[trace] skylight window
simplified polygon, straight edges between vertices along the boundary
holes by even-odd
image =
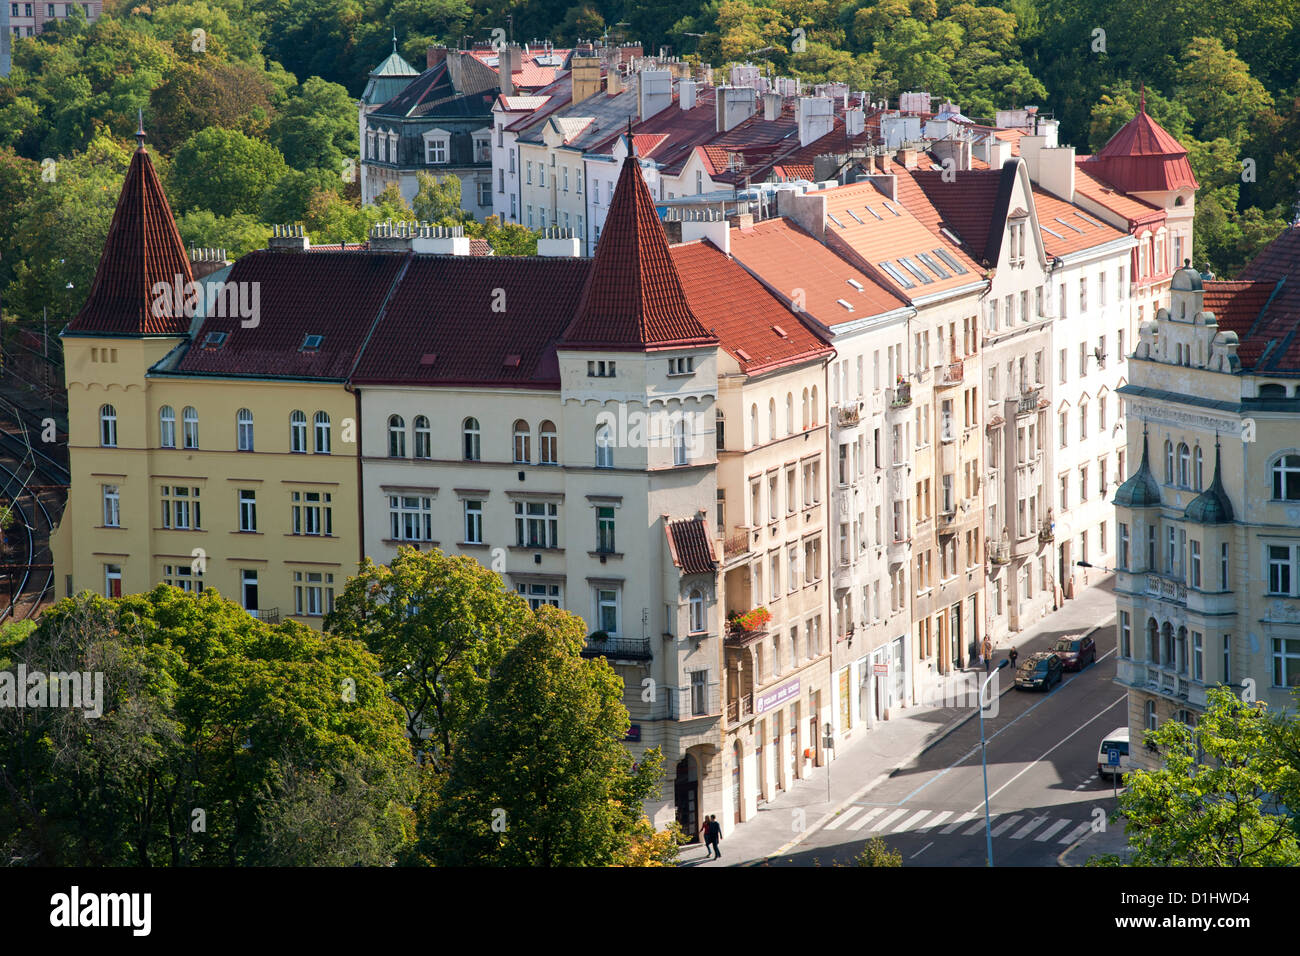
[[[914,288],[916,284],[907,279],[891,262],[885,261],[877,265],[901,286],[906,289]]]
[[[896,216],[901,217],[901,214],[897,208],[888,200],[884,200],[882,203],[888,210]]]
[[[854,308],[851,303],[843,299],[837,299],[837,303],[844,307],[848,311],[853,312]]]
[[[873,209],[868,205],[864,205],[864,207],[868,213],[870,213],[875,219],[879,221],[883,221],[881,216]]]
[[[840,222],[833,214],[828,214],[827,218],[836,225],[840,227],[841,229],[845,228],[842,222]]]
[[[773,324],[771,327],[774,332],[779,336],[783,338],[788,338],[788,333],[784,330],[782,326]]]
[[[318,334],[307,334],[304,338],[300,351],[314,351],[319,350],[323,342],[323,336]]]
[[[861,218],[854,212],[850,209],[846,209],[849,215],[853,217],[859,224],[865,224]]]
[[[934,280],[927,275],[910,259],[906,257],[899,257],[898,262],[920,281],[924,284],[931,284]]]
[[[1063,238],[1060,234],[1046,226],[1040,223],[1040,229],[1045,232],[1059,239]]]
[[[961,246],[963,241],[954,233],[945,227],[941,227],[941,232],[956,245]]]
[[[951,277],[951,274],[926,253],[922,252],[917,254],[917,258],[932,272],[940,279],[946,279]]]
[[[228,333],[223,331],[211,331],[204,337],[203,348],[208,349],[220,349],[225,343],[228,337]]]
[[[1082,234],[1082,230],[1068,222],[1067,222],[1060,217],[1054,217],[1054,220],[1069,229],[1079,234]]]
[[[1074,214],[1090,225],[1101,228],[1101,225],[1099,222],[1085,214],[1076,210]]]
[[[751,361],[751,356],[744,348],[737,348],[734,353],[743,361]]]
[[[856,290],[860,292],[864,290],[863,284],[852,278],[846,280],[848,284]]]
[[[943,249],[936,248],[933,251],[935,255],[957,274],[966,274],[968,270],[957,260],[950,253]]]

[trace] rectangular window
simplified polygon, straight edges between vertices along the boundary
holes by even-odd
[[[1277,595],[1291,595],[1293,591],[1293,581],[1292,550],[1291,546],[1268,546],[1268,557],[1269,593]]]
[[[199,491],[198,487],[162,486],[160,490],[162,503],[162,527],[166,529],[191,530],[201,529]]]
[[[601,553],[615,553],[615,519],[613,507],[597,507],[597,551]]]
[[[463,501],[464,523],[464,542],[471,544],[483,544],[483,515],[482,500],[474,499],[467,499]]]
[[[1199,589],[1201,586],[1201,554],[1200,541],[1193,539],[1189,540],[1190,552],[1190,575],[1189,586]]]
[[[240,532],[257,532],[256,506],[256,492],[252,490],[239,490],[238,495],[238,506],[239,528]]]
[[[531,610],[536,611],[543,605],[548,605],[556,607],[561,607],[561,588],[559,584],[551,584],[543,582],[530,582],[516,584],[516,592],[527,600]]]
[[[294,572],[293,577],[294,582],[295,616],[319,617],[332,612],[334,608],[333,574],[322,572]]]
[[[708,715],[708,671],[696,671],[691,673],[691,694],[692,716]]]
[[[1220,563],[1220,568],[1221,590],[1225,591],[1229,590],[1229,544],[1225,542],[1221,544]]]
[[[1132,649],[1131,618],[1129,612],[1125,611],[1119,611],[1119,646],[1118,653],[1121,658],[1131,658],[1132,654]]]
[[[390,539],[397,541],[432,541],[432,500],[431,496],[407,495],[390,495],[389,499],[390,519]]]
[[[515,516],[517,545],[521,547],[539,548],[544,549],[558,547],[558,505],[554,503],[515,501]]]
[[[1199,682],[1204,681],[1204,642],[1203,633],[1196,631],[1192,631],[1192,679]]]
[[[598,629],[612,636],[617,635],[619,630],[618,599],[618,591],[610,589],[598,589],[597,594],[597,619]]]
[[[114,485],[103,485],[102,489],[103,501],[103,524],[107,527],[120,527],[120,494],[119,487]]]
[[[328,536],[332,535],[332,494],[323,492],[303,492],[293,491],[291,495],[291,522],[292,534],[297,535]]]
[[[162,569],[163,573],[163,583],[191,593],[202,593],[204,586],[201,573],[196,571],[192,565],[164,565]]]
[[[1121,570],[1129,570],[1129,552],[1130,544],[1129,529],[1127,523],[1119,523],[1119,543],[1118,566]]]
[[[1293,688],[1300,687],[1300,640],[1294,639],[1276,638],[1272,640],[1273,654],[1273,687]]]

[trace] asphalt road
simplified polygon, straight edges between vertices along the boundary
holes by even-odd
[[[1095,633],[1098,661],[1078,673],[1067,673],[1062,683],[1047,693],[1011,689],[999,698],[996,716],[986,715],[987,761],[994,864],[998,866],[1056,866],[1058,854],[1103,823],[1115,806],[1112,783],[1097,776],[1097,752],[1104,735],[1126,723],[1126,694],[1113,680],[1115,673],[1115,621],[1113,615]],[[792,854],[770,861],[770,865],[826,865],[849,862],[868,838],[879,837],[903,855],[904,866],[985,866],[986,846],[979,720],[974,718],[873,789],[800,844]],[[1056,635],[1045,635],[1022,653],[1051,647]],[[1000,672],[1001,687],[1009,687],[1010,670]]]

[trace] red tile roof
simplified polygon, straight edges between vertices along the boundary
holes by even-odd
[[[908,172],[941,216],[941,223],[959,236],[973,260],[995,267],[998,262],[1009,202],[1016,174],[1014,165],[1009,163],[1001,169],[957,171],[947,182],[942,171],[916,169]]]
[[[346,380],[371,329],[395,283],[411,257],[399,254],[353,251],[312,254],[259,250],[237,259],[226,282],[258,291],[259,309],[257,326],[244,328],[240,316],[205,318],[196,337],[172,369],[178,373],[271,378]],[[226,332],[229,338],[218,348],[204,348],[208,332]],[[303,348],[306,335],[322,335],[319,347],[308,350]]]
[[[414,258],[391,299],[352,377],[360,385],[387,384],[506,386],[529,388],[557,388],[560,382],[555,344],[570,322],[592,260],[571,258],[446,256],[419,255]],[[493,305],[501,300],[496,290],[503,290],[505,312],[494,311]],[[518,356],[518,361],[507,365],[506,356]]]
[[[771,219],[754,225],[751,229],[732,229],[730,236],[731,254],[785,303],[796,303],[814,320],[827,328],[900,309],[907,304],[902,295],[876,282],[788,219]],[[840,299],[853,308],[845,308]]]
[[[1260,349],[1260,359],[1254,366],[1254,371],[1300,375],[1300,226],[1291,225],[1259,253],[1243,270],[1239,279],[1274,286],[1271,299],[1247,332],[1238,356],[1243,356],[1246,344]],[[1219,283],[1208,282],[1207,289]],[[1250,294],[1258,297],[1259,291]]]
[[[1203,282],[1203,310],[1214,313],[1220,329],[1236,332],[1240,340],[1244,339],[1261,314],[1266,304],[1276,289],[1277,281],[1233,281],[1212,280]]]
[[[1083,216],[1077,207],[1042,189],[1034,186],[1033,194],[1041,234],[1047,256],[1059,256],[1100,246],[1125,238],[1127,234],[1103,222],[1095,216],[1084,212]]]
[[[720,344],[737,362],[745,373],[752,374],[828,357],[834,350],[802,323],[799,318],[740,265],[706,240],[672,246],[670,250],[688,300],[695,314],[718,339]]]
[[[1088,156],[1076,160],[1075,191],[1080,195],[1126,219],[1132,228],[1138,224],[1163,220],[1165,215],[1163,210],[1139,198],[1126,195],[1100,176],[1100,169],[1087,163]]]
[[[698,516],[690,519],[666,522],[666,536],[674,564],[685,574],[713,573],[717,566],[715,548],[706,522]]]
[[[1178,141],[1146,113],[1144,98],[1135,117],[1118,130],[1099,152],[1087,160],[1101,178],[1127,192],[1162,191],[1186,188],[1197,189],[1198,185],[1187,157],[1187,152]]]
[[[66,332],[85,334],[134,335],[174,335],[188,332],[190,319],[174,308],[175,293],[160,297],[153,295],[154,284],[163,282],[171,289],[179,276],[182,282],[193,282],[191,266],[167,200],[140,134],[140,145],[132,157],[112,219],[91,290],[80,311],[67,326]]]
[[[563,336],[565,348],[616,349],[634,350],[714,344],[716,340],[701,324],[688,303],[668,249],[667,241],[634,152],[625,159],[575,318]]]

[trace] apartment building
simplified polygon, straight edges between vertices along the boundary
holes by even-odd
[[[1169,719],[1194,724],[1206,706],[1206,688],[1219,684],[1276,708],[1294,706],[1293,691],[1300,686],[1300,553],[1294,530],[1300,518],[1300,385],[1300,355],[1296,343],[1300,304],[1295,288],[1300,252],[1300,228],[1293,224],[1249,264],[1238,281],[1208,281],[1186,266],[1173,274],[1170,305],[1142,324],[1127,383],[1120,391],[1128,400],[1130,455],[1140,458],[1137,469],[1116,491],[1118,648],[1117,683],[1128,688],[1129,722],[1134,741]],[[1134,746],[1136,764],[1152,769],[1160,761],[1154,751]]]

